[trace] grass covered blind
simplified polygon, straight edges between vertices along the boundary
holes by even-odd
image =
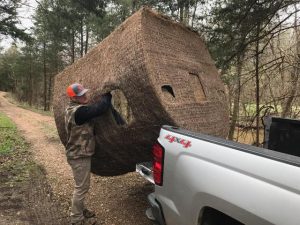
[[[190,29],[146,8],[142,8],[120,25],[117,29],[80,59],[56,76],[54,90],[54,113],[56,123],[62,143],[66,143],[66,135],[64,125],[64,113],[69,100],[65,93],[66,87],[75,82],[82,83],[85,87],[90,89],[89,94],[92,102],[96,100],[100,95],[108,91],[112,91],[114,108],[122,118],[123,124],[116,118],[115,113],[111,110],[95,121],[96,147],[96,154],[93,158],[92,165],[92,171],[99,175],[110,176],[121,174],[134,170],[137,162],[147,161],[151,160],[151,147],[157,138],[161,125],[175,125],[193,131],[221,137],[227,137],[229,121],[229,116],[223,84],[219,76],[216,68],[203,41],[198,34]]]

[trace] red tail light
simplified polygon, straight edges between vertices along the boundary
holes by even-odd
[[[152,148],[153,160],[153,175],[154,181],[156,185],[162,186],[163,180],[163,171],[164,153],[164,149],[159,143],[155,143]]]

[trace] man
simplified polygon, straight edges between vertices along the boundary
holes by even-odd
[[[75,83],[67,87],[67,94],[70,99],[70,103],[66,110],[65,119],[65,123],[67,134],[66,154],[68,163],[71,166],[75,183],[75,189],[73,194],[71,212],[70,216],[72,225],[77,225],[96,224],[95,214],[84,207],[84,200],[90,186],[91,157],[94,153],[95,149],[95,139],[92,119],[101,115],[107,111],[111,106],[111,101],[112,95],[108,93],[102,96],[100,101],[87,106],[88,100],[86,93],[89,90],[84,88],[81,84]]]

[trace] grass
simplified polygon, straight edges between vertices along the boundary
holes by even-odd
[[[11,186],[14,186],[15,183],[28,179],[30,171],[37,166],[33,161],[29,152],[29,144],[25,140],[19,133],[17,129],[15,124],[4,114],[0,112],[0,167],[1,183],[7,183]]]
[[[14,145],[17,143],[19,143],[19,141],[17,137],[17,130],[15,125],[5,114],[1,113],[0,114],[0,155],[7,154],[17,147]]]

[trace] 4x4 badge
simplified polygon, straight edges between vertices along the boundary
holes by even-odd
[[[165,140],[166,139],[171,143],[175,142],[183,145],[184,148],[188,148],[192,146],[191,143],[192,142],[181,138],[176,137],[168,134],[168,135],[165,136]]]

